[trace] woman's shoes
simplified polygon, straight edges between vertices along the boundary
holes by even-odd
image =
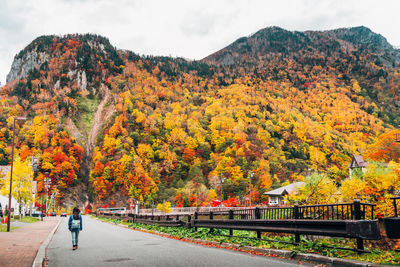
[[[77,246],[73,246],[72,250],[76,250],[77,248]]]

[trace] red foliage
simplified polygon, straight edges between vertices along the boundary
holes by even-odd
[[[187,162],[191,162],[194,158],[195,154],[195,150],[189,148],[185,148],[183,154],[183,159]]]
[[[34,206],[40,209],[42,208],[42,204],[36,201],[35,202]]]
[[[221,205],[223,203],[219,200],[212,200],[210,204],[212,207],[216,207]]]
[[[228,207],[235,207],[239,205],[239,203],[237,199],[238,198],[230,198],[226,200],[225,200],[222,202],[223,206]]]

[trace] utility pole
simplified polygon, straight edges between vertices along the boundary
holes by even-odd
[[[51,182],[51,179],[48,177],[47,176],[44,180],[46,191],[46,213],[47,215],[48,207],[48,195]]]
[[[250,206],[250,208],[252,204],[250,203],[252,202],[251,199],[251,190],[252,182],[252,178],[254,174],[252,171],[250,171],[248,172],[249,182],[249,194]]]
[[[46,189],[46,212],[47,210],[47,193],[49,186],[49,179],[51,183],[51,181],[48,177],[49,173],[48,171],[44,172],[44,175],[47,177],[43,180],[43,184]],[[42,212],[40,216],[41,217],[41,221],[43,221],[43,194],[42,197]]]
[[[10,223],[11,215],[10,217],[11,212],[11,208],[12,190],[12,180],[13,170],[14,152],[14,148],[15,130],[15,124],[16,120],[20,120],[25,121],[26,119],[26,117],[14,117],[13,124],[13,128],[12,147],[12,157],[11,164],[10,177],[9,196],[9,201],[7,219],[7,232],[11,231],[10,230]]]
[[[225,177],[223,176],[222,175],[220,180],[221,188],[221,199],[222,197],[221,202],[224,200],[223,188],[223,184],[225,181]]]
[[[54,212],[55,206],[55,199],[57,195],[57,188],[58,187],[54,186],[54,191],[51,195],[52,208],[52,212]]]

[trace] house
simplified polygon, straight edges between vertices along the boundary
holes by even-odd
[[[303,186],[306,184],[303,182],[297,182],[290,184],[264,193],[264,195],[268,195],[269,197],[269,205],[281,205],[285,204],[284,199],[286,195],[296,194],[301,186]]]
[[[364,173],[366,166],[367,168],[368,162],[364,161],[363,157],[360,155],[353,155],[351,163],[348,165],[349,171],[349,176],[351,179],[353,171],[356,169],[361,169]]]

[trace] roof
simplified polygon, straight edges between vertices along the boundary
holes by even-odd
[[[299,187],[300,187],[306,184],[303,182],[296,182],[291,184],[290,184],[264,193],[266,195],[277,196],[281,196],[287,194],[292,194],[297,192]]]
[[[365,161],[364,161],[363,157],[360,155],[353,155],[352,161],[351,162],[348,166],[350,169],[353,163],[354,161],[358,167],[365,167],[369,164]]]

